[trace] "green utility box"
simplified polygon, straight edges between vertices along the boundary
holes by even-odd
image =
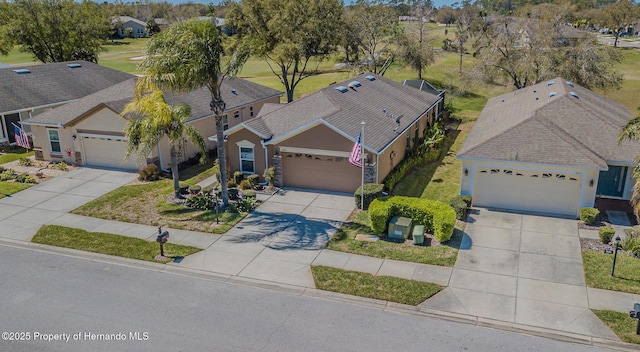
[[[422,244],[424,241],[424,225],[416,225],[413,230],[412,235],[414,243],[415,244]]]
[[[407,239],[412,230],[412,219],[410,218],[395,216],[390,220],[388,228],[388,237],[391,239]]]

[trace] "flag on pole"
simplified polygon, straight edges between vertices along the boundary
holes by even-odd
[[[27,149],[31,148],[28,138],[27,134],[25,133],[23,129],[12,123],[14,130],[14,135],[15,141],[17,145]]]
[[[353,165],[358,167],[362,167],[361,156],[361,143],[362,131],[358,136],[354,145],[351,153],[349,158],[349,162]]]

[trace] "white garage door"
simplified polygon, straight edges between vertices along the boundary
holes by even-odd
[[[477,168],[475,178],[475,186],[473,196],[473,202],[475,206],[563,215],[575,217],[577,214],[581,191],[582,177],[579,175],[554,172],[540,172],[510,169],[499,169]]]
[[[132,155],[126,162],[124,158],[126,151],[127,142],[124,140],[106,136],[105,137],[83,136],[82,139],[84,154],[85,165],[130,170],[137,170],[139,167],[136,162],[136,156]]]
[[[298,153],[283,153],[283,180],[284,186],[334,191],[352,193],[361,185],[361,169],[350,164],[347,157],[318,155]]]

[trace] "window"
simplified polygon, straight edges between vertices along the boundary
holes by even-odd
[[[250,117],[254,117],[254,109],[252,105],[249,109],[250,111]]]
[[[244,173],[255,173],[254,164],[254,148],[250,147],[240,147],[240,170]]]
[[[222,119],[223,131],[229,129],[228,115],[224,114],[226,115],[223,115]]]
[[[51,152],[52,153],[56,154],[60,154],[61,153],[61,149],[59,135],[59,131],[54,129],[48,129],[48,133]]]
[[[234,114],[234,119],[236,119],[240,117],[240,113],[239,111],[235,111]]]

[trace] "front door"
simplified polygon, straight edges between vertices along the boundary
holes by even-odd
[[[20,117],[19,113],[17,113],[13,114],[5,115],[5,119],[6,125],[9,141],[11,143],[15,143],[14,128],[13,126],[14,124],[21,128],[20,121]]]
[[[627,170],[628,168],[624,166],[611,166],[610,164],[608,171],[600,171],[599,176],[597,190],[597,195],[603,196],[616,197],[622,197],[624,189]]]

